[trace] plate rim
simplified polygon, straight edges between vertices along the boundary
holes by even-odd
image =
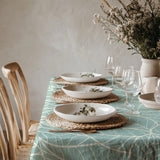
[[[110,105],[107,104],[101,104],[101,103],[68,103],[68,104],[59,104],[59,105],[56,105],[56,107],[54,108],[54,111],[55,113],[59,111],[57,111],[55,110],[56,109],[56,107],[65,106],[66,105],[67,106],[67,105],[76,105],[76,104],[97,104],[97,105],[105,105],[110,107],[114,109],[114,112],[113,112],[115,114],[117,113],[117,109],[114,107]],[[99,115],[98,116],[96,115],[97,116],[73,115],[73,114],[66,114],[66,113],[61,113],[61,112],[58,113],[65,114],[65,115],[71,115],[71,116],[75,116],[75,117],[100,117],[100,116],[105,116],[107,114]],[[111,113],[108,113],[111,114]],[[55,111],[56,111],[56,112]]]
[[[64,76],[65,74],[78,74],[78,73],[80,74],[80,73],[92,73],[92,74],[97,74],[98,76],[102,76],[102,74],[101,73],[97,73],[97,72],[67,72],[60,75],[60,76]],[[73,77],[73,78],[82,78],[82,77]],[[91,77],[85,77],[85,78],[91,78]],[[67,77],[67,76],[66,76]],[[83,77],[84,78],[84,77]],[[94,78],[94,77],[93,78]]]
[[[71,82],[78,82],[76,83],[80,82],[78,83],[87,82],[93,82],[97,81],[102,78],[102,74],[101,73],[89,72],[71,72],[69,73],[70,72],[62,74],[61,73],[60,77],[65,80]],[[65,76],[65,74],[76,74],[80,73],[78,74],[83,73],[93,73],[98,75],[94,77],[77,77],[69,76]]]
[[[74,91],[66,89],[68,87],[72,87],[70,86],[66,86],[62,87],[62,90],[66,90],[70,92],[74,92],[83,94],[90,93],[95,93],[95,94],[108,92],[112,92],[113,90],[114,89],[110,87],[98,86],[93,85],[95,86],[89,86],[83,85],[79,86],[81,85],[71,85],[74,86],[81,87],[82,86],[88,88],[87,87],[93,88],[95,87],[99,88],[102,87],[103,88],[107,88],[111,90],[99,92],[86,92],[78,91]]]

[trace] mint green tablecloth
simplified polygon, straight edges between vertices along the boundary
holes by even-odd
[[[118,113],[122,113],[128,120],[127,124],[121,128],[105,130],[101,130],[94,134],[72,133],[49,133],[49,129],[54,129],[53,127],[49,126],[45,120],[46,116],[52,113],[55,106],[55,102],[51,98],[52,93],[56,91],[56,87],[60,87],[60,85],[53,84],[53,77],[50,82],[40,122],[40,125],[36,137],[31,153],[30,160],[130,160],[151,160],[160,159],[160,111],[145,108],[142,104],[140,104],[137,98],[135,102],[136,106],[136,109],[140,111],[140,115],[136,116],[126,114],[127,109],[120,107],[124,100],[124,93],[119,90],[114,91],[121,99],[117,102],[109,103],[116,108]]]

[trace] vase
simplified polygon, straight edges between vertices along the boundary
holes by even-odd
[[[159,77],[160,74],[159,65],[160,60],[158,59],[143,59],[142,57],[142,64],[140,70],[141,75],[142,79],[144,77]]]

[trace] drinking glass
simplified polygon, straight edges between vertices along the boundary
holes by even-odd
[[[115,68],[114,75],[114,79],[115,83],[118,87],[122,88],[123,75],[123,71],[124,71],[122,66],[116,66]]]
[[[108,56],[105,61],[105,69],[112,77],[112,83],[111,87],[113,88],[114,77],[114,73],[115,65],[114,58],[112,56]]]
[[[130,69],[124,69],[122,73],[122,78],[121,87],[125,93],[125,101],[123,105],[123,107],[129,108],[130,106],[129,102],[128,101],[128,94],[126,89],[130,81],[130,79],[129,79],[132,69],[128,68]]]
[[[134,110],[135,106],[134,105],[134,97],[138,95],[138,94],[141,90],[141,82],[140,73],[138,71],[132,70],[131,70],[127,76],[126,75],[126,79],[130,82],[126,85],[126,91],[131,97],[131,110],[128,112],[126,113],[131,114],[137,114],[135,115],[139,114],[139,112]]]
[[[160,79],[158,79],[157,84],[155,89],[154,96],[156,103],[160,104]]]

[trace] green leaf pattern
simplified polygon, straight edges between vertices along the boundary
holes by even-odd
[[[45,120],[46,116],[52,113],[56,103],[52,100],[51,95],[58,89],[55,89],[63,86],[57,85],[53,83],[53,78],[52,78],[49,85],[47,94],[41,118],[39,127],[33,147],[31,153],[30,160],[149,160],[153,159],[156,160],[160,159],[160,111],[146,108],[138,101],[137,97],[135,101],[136,105],[136,110],[140,110],[140,115],[127,115],[125,112],[128,110],[120,106],[124,101],[124,93],[120,90],[113,91],[121,98],[118,102],[109,103],[117,109],[117,112],[123,114],[128,120],[127,124],[120,128],[111,129],[107,130],[101,130],[94,134],[72,133],[50,133],[49,130],[58,128],[49,126]]]

